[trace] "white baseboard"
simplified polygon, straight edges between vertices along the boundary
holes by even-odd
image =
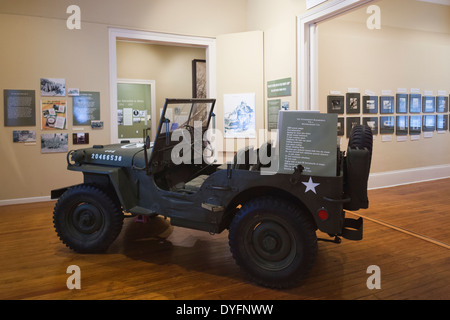
[[[43,197],[38,197],[22,198],[14,199],[0,200],[0,206],[14,205],[21,204],[31,203],[44,202],[51,201],[51,197],[49,196],[41,196]]]
[[[441,165],[437,166],[434,166],[385,172],[370,174],[368,185],[369,190],[387,188],[397,186],[436,180],[450,178],[450,165]],[[0,206],[12,205],[29,203],[44,202],[51,201],[50,196],[45,196],[41,197],[37,197],[13,199],[0,200]]]
[[[378,173],[371,174],[369,178],[368,186],[369,190],[372,189],[378,189],[423,182],[442,179],[450,178],[450,165],[439,165],[437,166],[433,166],[410,169],[393,171]]]

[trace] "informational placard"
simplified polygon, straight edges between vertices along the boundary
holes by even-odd
[[[290,96],[291,94],[291,78],[283,78],[285,79],[280,79],[267,82],[267,88],[268,98],[278,97],[285,96]]]
[[[73,96],[73,126],[90,125],[92,120],[100,120],[100,92],[89,92],[83,91],[79,93],[79,96]]]
[[[268,130],[276,130],[278,127],[278,115],[281,108],[281,101],[280,99],[276,99],[274,100],[268,100]]]
[[[303,174],[317,176],[336,176],[337,154],[337,114],[322,114],[314,112],[290,111],[281,111],[279,114],[279,172],[284,173],[292,173],[297,166],[301,164],[304,168]]]
[[[36,122],[35,101],[35,90],[4,90],[4,126],[35,126]]]

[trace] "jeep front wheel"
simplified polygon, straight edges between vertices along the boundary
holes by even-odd
[[[105,251],[116,238],[120,232],[123,224],[123,214],[116,202],[106,193],[95,187],[88,185],[81,185],[69,189],[60,197],[55,206],[53,217],[54,226],[57,233],[62,242],[67,246],[77,252],[84,253],[95,253]]]
[[[268,287],[281,288],[288,288],[296,285],[307,276],[314,263],[317,253],[317,240],[314,223],[311,218],[290,202],[274,198],[265,197],[255,199],[244,204],[231,223],[229,233],[229,243],[232,254],[238,265],[247,273],[251,280]]]

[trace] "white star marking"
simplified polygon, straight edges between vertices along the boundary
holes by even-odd
[[[315,188],[321,184],[319,183],[315,183],[313,182],[311,176],[308,182],[302,182],[306,187],[305,193],[306,193],[310,191],[314,192],[316,195],[317,193]]]

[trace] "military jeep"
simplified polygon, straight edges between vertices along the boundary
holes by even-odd
[[[318,250],[317,240],[340,242],[341,237],[352,240],[362,240],[362,220],[346,219],[344,209],[355,210],[368,207],[367,184],[370,167],[373,138],[369,127],[359,126],[353,128],[346,154],[337,147],[336,174],[331,176],[313,176],[305,174],[303,166],[298,165],[291,174],[280,173],[262,174],[272,163],[263,162],[275,152],[275,145],[265,141],[253,154],[257,157],[250,164],[250,148],[238,151],[233,160],[224,164],[208,161],[205,155],[214,151],[204,134],[210,126],[215,104],[215,99],[166,99],[154,142],[144,133],[142,143],[122,143],[110,145],[95,145],[91,148],[69,151],[67,155],[68,170],[83,172],[83,184],[52,190],[51,197],[58,200],[53,211],[54,226],[58,236],[66,246],[79,253],[105,252],[121,231],[124,217],[133,216],[150,217],[161,215],[169,219],[172,225],[206,231],[216,235],[228,229],[230,250],[236,262],[252,281],[267,287],[286,288],[298,285],[307,275],[313,266]],[[329,235],[329,239],[317,239],[316,230]]]

